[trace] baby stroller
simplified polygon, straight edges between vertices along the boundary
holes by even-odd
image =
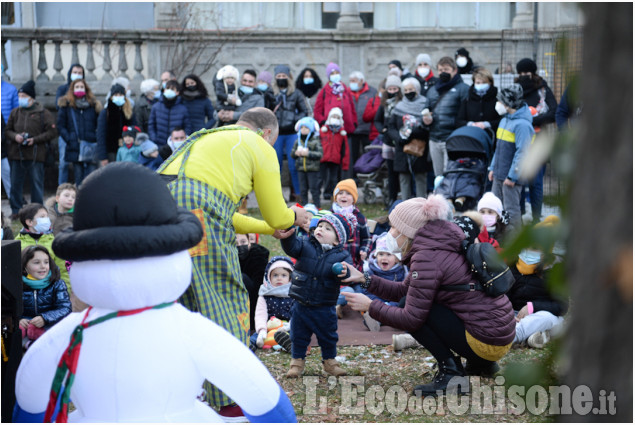
[[[440,194],[453,202],[457,212],[462,212],[476,208],[478,202],[484,193],[487,180],[487,169],[493,153],[493,133],[492,129],[484,130],[475,126],[465,126],[454,130],[446,141],[446,146],[448,157],[448,162],[442,180],[434,192]]]
[[[381,200],[388,200],[388,171],[386,162],[382,157],[382,143],[381,138],[377,138],[369,145],[365,148],[365,152],[355,163],[353,168],[360,182],[360,186],[363,194],[364,203],[371,204]]]

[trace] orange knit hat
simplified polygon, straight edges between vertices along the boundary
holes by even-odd
[[[344,190],[352,195],[355,203],[357,203],[358,197],[358,192],[356,182],[352,179],[346,179],[339,182],[334,190],[333,195],[334,200],[336,196],[340,191]]]

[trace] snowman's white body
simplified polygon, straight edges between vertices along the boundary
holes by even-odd
[[[71,422],[222,422],[221,418],[207,405],[196,399],[206,378],[239,404],[248,416],[262,416],[277,410],[286,397],[264,366],[243,344],[223,329],[199,314],[190,312],[178,303],[162,309],[148,310],[140,314],[112,319],[85,330],[75,379],[70,397],[77,410],[68,416]],[[186,250],[169,256],[117,261],[89,261],[74,264],[71,270],[73,288],[78,297],[94,307],[86,321],[100,317],[113,311],[134,309],[176,300],[190,282],[191,262]],[[19,368],[16,380],[17,403],[24,411],[36,414],[46,410],[52,382],[59,360],[69,343],[71,333],[84,317],[84,312],[72,314],[45,333],[27,352]],[[275,421],[275,416],[267,419]]]

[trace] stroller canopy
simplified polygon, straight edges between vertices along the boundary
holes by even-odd
[[[446,141],[446,147],[449,157],[472,156],[482,156],[487,161],[491,160],[493,141],[491,133],[476,126],[463,126],[453,131]]]

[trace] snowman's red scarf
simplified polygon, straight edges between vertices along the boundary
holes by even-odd
[[[67,422],[71,388],[74,381],[80,351],[83,337],[83,330],[87,328],[114,318],[138,314],[151,309],[160,309],[173,305],[176,301],[170,302],[148,307],[138,309],[123,311],[117,311],[103,316],[89,322],[85,322],[92,308],[88,308],[82,321],[75,329],[72,334],[70,343],[59,362],[53,382],[50,397],[45,416],[44,422],[51,422],[52,416],[55,409],[61,388],[63,383],[65,388],[61,395],[62,399],[62,404],[59,412],[56,418],[56,422],[64,423]]]

